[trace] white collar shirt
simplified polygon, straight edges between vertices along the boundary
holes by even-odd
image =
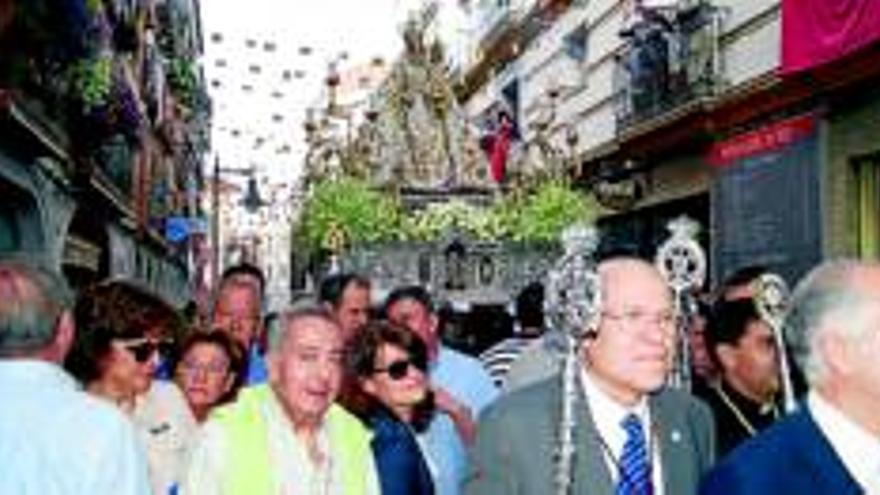
[[[659,449],[656,444],[656,437],[653,433],[651,426],[651,413],[646,396],[642,397],[634,407],[627,407],[617,402],[604,391],[600,387],[587,371],[581,371],[581,382],[594,424],[599,436],[599,442],[602,446],[603,454],[611,476],[612,482],[616,483],[618,479],[618,460],[622,455],[627,436],[626,432],[622,426],[623,419],[631,413],[635,414],[640,420],[645,432],[648,453],[651,457],[651,466],[653,490],[654,495],[664,495],[663,480]]]
[[[822,397],[820,393],[811,390],[808,396],[808,406],[814,420],[850,474],[865,491],[869,495],[880,495],[880,440],[868,431],[848,417],[839,409]]]

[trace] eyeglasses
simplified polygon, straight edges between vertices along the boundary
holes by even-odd
[[[402,380],[408,373],[409,369],[411,366],[419,370],[424,372],[426,368],[425,363],[421,363],[408,359],[404,360],[398,360],[391,363],[385,368],[377,368],[372,371],[375,373],[387,373],[390,378],[394,380]]]
[[[130,353],[138,363],[145,363],[150,360],[155,353],[162,355],[169,355],[171,343],[167,342],[160,342],[144,339],[136,339],[130,342],[121,341],[121,346]]]
[[[181,366],[183,371],[189,374],[194,374],[198,372],[202,372],[206,374],[223,375],[228,372],[228,363],[221,361],[213,361],[206,363],[201,363],[193,361],[182,361]]]
[[[636,309],[616,313],[606,311],[602,312],[603,316],[613,320],[619,321],[627,326],[642,326],[649,324],[667,328],[674,326],[676,320],[673,312],[667,311],[656,313],[652,313]]]

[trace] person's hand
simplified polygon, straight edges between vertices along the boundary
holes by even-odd
[[[476,436],[476,424],[472,416],[469,408],[457,400],[455,397],[442,387],[436,386],[433,389],[436,407],[440,411],[448,414],[455,424],[456,428],[466,445],[472,445]]]

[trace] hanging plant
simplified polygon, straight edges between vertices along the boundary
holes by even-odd
[[[198,73],[195,63],[189,59],[180,57],[176,57],[169,60],[167,73],[169,84],[172,90],[176,95],[180,103],[188,108],[194,108],[196,102],[198,87]]]
[[[97,110],[106,106],[112,89],[112,59],[108,54],[82,59],[74,63],[69,70],[69,77],[74,98],[80,105],[81,110],[84,115],[91,114]]]

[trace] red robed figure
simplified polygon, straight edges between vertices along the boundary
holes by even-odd
[[[513,125],[510,119],[505,113],[500,116],[500,124],[493,141],[490,156],[490,171],[492,178],[496,183],[500,183],[504,180],[507,156],[513,131]]]

